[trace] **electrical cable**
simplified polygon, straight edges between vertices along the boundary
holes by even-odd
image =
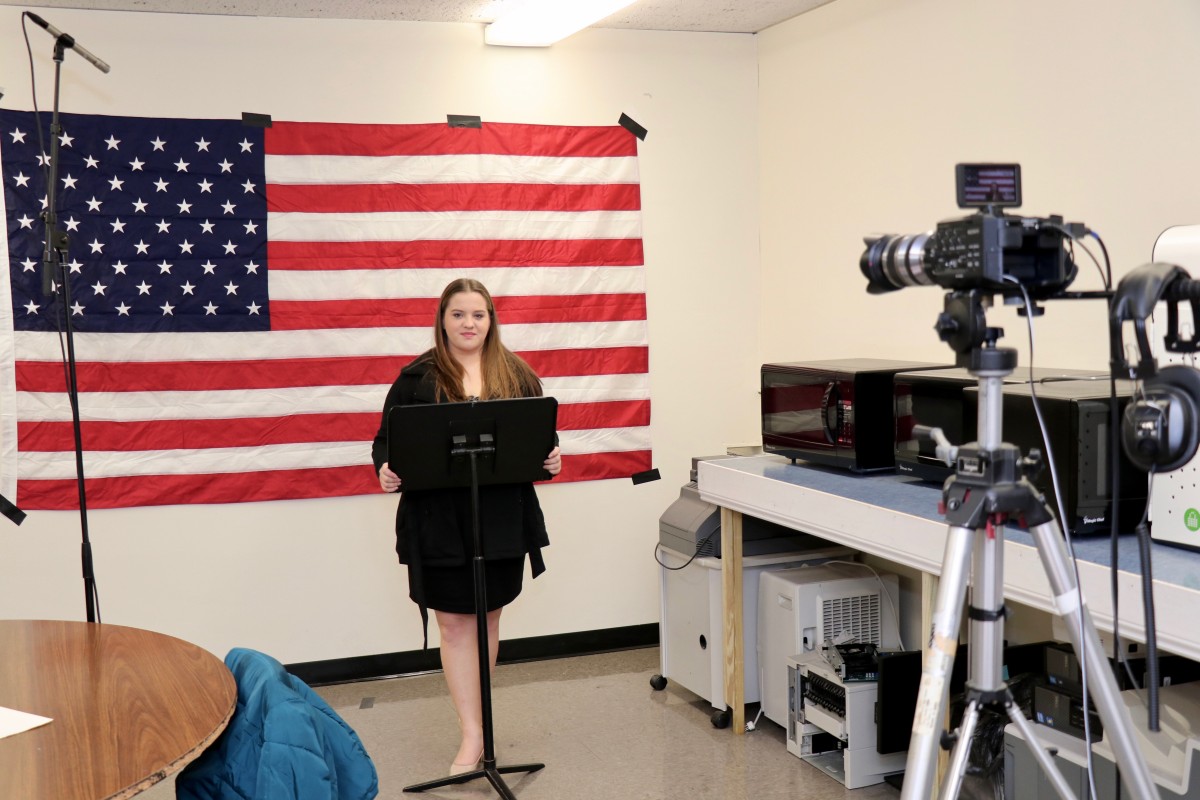
[[[1148,474],[1148,488],[1146,502],[1141,520],[1135,529],[1142,567],[1142,580],[1143,602],[1146,618],[1147,671],[1145,680],[1148,704],[1148,727],[1151,732],[1160,730],[1159,713],[1159,692],[1160,680],[1158,659],[1151,656],[1157,652],[1155,605],[1153,595],[1151,544],[1148,522],[1151,494],[1154,472],[1152,467]]]
[[[1112,291],[1112,282],[1111,261],[1106,247],[1101,237],[1093,230],[1089,228],[1086,234],[1093,237],[1097,242],[1101,250],[1104,257],[1105,272],[1104,285],[1106,290]]]
[[[697,544],[695,552],[691,555],[685,563],[677,567],[671,567],[667,565],[659,558],[658,551],[662,546],[662,542],[656,543],[653,554],[655,561],[662,567],[667,570],[676,571],[684,569],[692,563],[700,554],[711,538],[721,530],[718,528],[703,539]]]
[[[1044,226],[1057,230],[1067,236],[1072,248],[1072,256],[1074,247],[1078,245],[1088,256],[1096,267],[1100,275],[1101,280],[1106,290],[1111,290],[1111,268],[1106,269],[1091,251],[1068,226],[1058,224],[1051,222],[1043,222]],[[1086,233],[1092,235],[1100,242],[1099,238],[1089,229]],[[1105,249],[1105,260],[1107,264],[1107,253]],[[1102,241],[1099,246],[1104,247]]]
[[[1077,560],[1070,528],[1068,524],[1059,478],[1048,431],[1037,394],[1033,375],[1035,348],[1035,337],[1033,324],[1034,308],[1026,287],[1010,274],[1004,278],[1018,285],[1024,300],[1029,341],[1029,367],[1031,399],[1045,446],[1045,457],[1055,495],[1061,530],[1064,536],[1071,562],[1076,584],[1075,590],[1079,609],[1078,637],[1080,642],[1084,642],[1084,613],[1085,607]],[[1084,738],[1086,746],[1087,773],[1090,797],[1094,800],[1097,796],[1095,784],[1092,746],[1094,742],[1091,732],[1090,713],[1083,713]],[[1082,690],[1086,710],[1088,694],[1088,672],[1085,654],[1079,653]]]
[[[1121,446],[1119,439],[1121,424],[1121,414],[1117,396],[1116,377],[1110,369],[1109,380],[1110,387],[1109,406],[1110,495],[1112,499],[1110,525],[1110,593],[1113,612],[1113,662],[1123,667],[1132,685],[1137,687],[1138,683],[1124,654],[1121,642],[1119,603],[1119,578],[1117,566],[1119,562]],[[1103,240],[1095,231],[1089,228],[1086,234],[1096,240],[1104,259],[1102,277],[1105,290],[1111,293],[1112,289],[1111,260]],[[1115,798],[1120,800],[1123,782],[1118,778],[1115,782]],[[1084,246],[1085,250],[1095,263],[1095,256]],[[1085,714],[1085,721],[1091,715]]]
[[[857,562],[841,560],[830,560],[821,563],[839,564],[862,567],[871,571],[888,601],[896,626],[897,640],[902,651],[906,650],[902,637],[898,604],[892,597],[878,572],[868,564],[861,562]]]

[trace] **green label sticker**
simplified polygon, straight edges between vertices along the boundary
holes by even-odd
[[[1184,517],[1184,524],[1189,530],[1194,532],[1200,530],[1200,512],[1195,508],[1188,508]]]

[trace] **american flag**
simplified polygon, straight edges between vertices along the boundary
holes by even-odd
[[[369,452],[387,389],[402,366],[431,345],[437,297],[453,278],[479,278],[494,295],[504,341],[543,377],[546,393],[558,398],[564,481],[625,477],[650,467],[647,330],[636,140],[621,127],[574,127],[484,123],[482,127],[275,122],[266,128],[236,120],[161,119],[63,114],[57,201],[60,227],[69,235],[67,312],[73,324],[88,506],[96,508],[343,496],[379,491]],[[50,115],[42,113],[42,142],[33,112],[0,110],[0,154],[9,281],[0,286],[0,340],[0,491],[28,510],[78,507],[74,445],[62,347],[63,292],[46,296],[41,279]]]

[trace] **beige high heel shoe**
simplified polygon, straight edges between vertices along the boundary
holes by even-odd
[[[474,771],[480,768],[482,764],[483,752],[481,749],[479,756],[473,763],[467,764],[460,764],[456,762],[452,762],[449,769],[449,775],[454,776],[463,774]]]

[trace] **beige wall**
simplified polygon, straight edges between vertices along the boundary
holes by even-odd
[[[687,478],[688,458],[757,440],[757,367],[764,361],[869,355],[948,361],[952,354],[931,332],[942,292],[927,288],[870,298],[856,266],[864,233],[918,232],[956,214],[952,164],[966,160],[1015,160],[1024,165],[1026,213],[1083,221],[1104,235],[1117,277],[1148,259],[1156,234],[1169,225],[1199,221],[1200,105],[1194,102],[1200,8],[1188,0],[1148,3],[1016,0],[1003,4],[937,0],[840,0],[755,36],[593,30],[547,50],[488,49],[477,26],[291,20],[45,10],[44,15],[115,66],[107,77],[69,55],[64,73],[63,108],[83,112],[217,117],[255,111],[293,119],[428,123],[450,113],[480,114],[487,121],[609,125],[624,111],[650,129],[641,156],[650,325],[654,458],[665,479],[635,488],[624,481],[546,487],[541,493],[552,533],[548,575],[531,584],[505,618],[506,638],[654,622],[658,613],[657,575],[651,556],[659,516]],[[182,635],[220,654],[233,645],[258,647],[292,662],[419,648],[419,626],[391,551],[392,499],[382,497],[93,512],[91,522],[104,620]],[[0,526],[0,617],[83,618],[78,515],[40,512],[20,528]],[[1037,324],[1037,363],[1046,366],[1107,366],[1106,325],[1100,303],[1057,301]],[[28,74],[16,8],[0,8],[0,79],[8,107],[28,108]],[[991,316],[1029,363],[1024,323],[1004,308]],[[32,30],[44,106],[50,101],[50,42]],[[1075,290],[1099,287],[1096,270],[1083,255]]]
[[[650,328],[654,461],[664,480],[636,487],[626,480],[550,486],[540,491],[552,537],[547,574],[530,584],[504,619],[503,637],[524,637],[648,623],[658,620],[658,570],[652,558],[659,516],[688,478],[689,459],[755,440],[757,420],[748,396],[756,374],[756,321],[761,295],[758,279],[756,48],[754,36],[595,30],[543,51],[484,47],[479,26],[44,10],[38,12],[114,66],[105,76],[70,53],[63,68],[62,110],[87,113],[234,117],[247,110],[281,119],[412,123],[444,120],[446,114],[479,114],[485,121],[604,125],[627,113],[650,130],[640,149]],[[194,641],[222,656],[232,645],[263,649],[286,663],[419,649],[419,620],[392,550],[394,497],[371,497],[250,504],[92,511],[89,518],[104,622],[151,628]],[[32,513],[22,528],[0,524],[0,618],[84,618],[77,513]],[[0,77],[6,108],[29,108],[28,69],[17,8],[0,7]],[[53,75],[50,37],[30,25],[42,107],[49,108]]]
[[[864,355],[949,360],[951,352],[931,330],[943,298],[935,288],[911,289],[881,297],[868,296],[857,265],[864,233],[915,233],[962,213],[956,208],[953,166],[958,161],[1015,160],[1023,165],[1026,214],[1041,216],[1056,213],[1087,224],[1102,235],[1112,257],[1115,278],[1148,260],[1157,234],[1170,225],[1200,222],[1200,104],[1195,102],[1200,64],[1200,6],[1190,0],[1157,0],[1151,3],[1020,0],[992,4],[957,0],[839,0],[767,31],[759,37],[762,279],[761,355],[765,361]],[[1036,324],[1036,363],[1047,366],[1107,367],[1107,330],[1102,303],[1057,301]],[[1007,329],[1003,343],[1020,349],[1021,365],[1029,364],[1025,323],[1005,308],[989,318]],[[1100,288],[1096,267],[1082,254],[1075,289]]]

